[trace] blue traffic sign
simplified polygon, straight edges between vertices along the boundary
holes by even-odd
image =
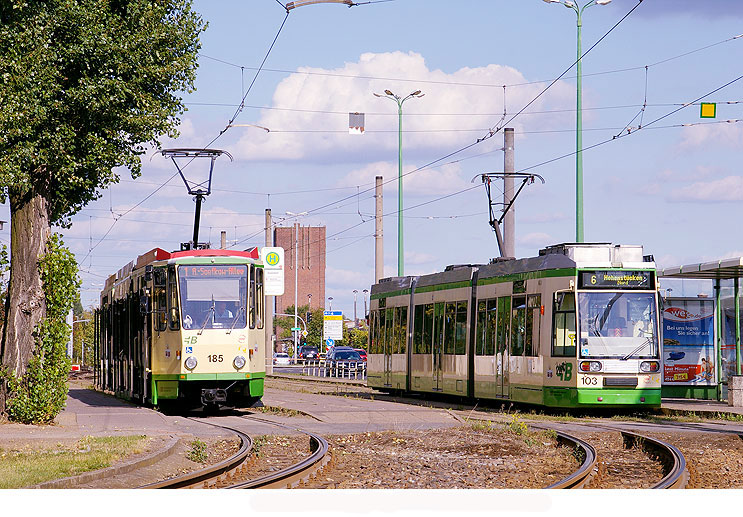
[[[333,347],[335,342],[335,340],[331,338],[327,338],[329,339],[326,339],[326,346],[329,347]]]

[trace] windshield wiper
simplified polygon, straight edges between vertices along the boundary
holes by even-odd
[[[636,348],[631,352],[625,356],[621,358],[622,361],[627,360],[633,355],[643,348],[647,345],[652,343],[651,337],[647,337],[643,343]]]
[[[201,335],[202,334],[205,327],[208,322],[210,317],[212,317],[215,312],[215,308],[213,304],[207,312],[207,315],[202,326],[197,334],[197,335]]]
[[[242,306],[239,307],[238,313],[235,317],[232,325],[228,331],[225,333],[229,334],[231,333],[235,326],[241,313],[245,312],[245,308]]]

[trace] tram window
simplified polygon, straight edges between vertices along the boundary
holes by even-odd
[[[511,298],[507,296],[498,298],[498,310],[496,344],[496,352],[502,354],[508,349],[509,326],[511,318]]]
[[[421,354],[425,353],[425,346],[423,340],[423,331],[424,309],[424,305],[416,305],[414,309],[414,317],[413,348],[412,352],[416,354]]]
[[[526,298],[522,296],[516,297],[514,295],[513,300],[512,315],[511,342],[510,355],[513,357],[522,356],[524,352],[526,332]]]
[[[256,268],[256,285],[255,302],[258,321],[258,328],[263,330],[264,324],[264,284],[263,282],[264,272],[263,268]]]
[[[256,280],[255,275],[256,269],[252,264],[249,268],[249,281],[250,285],[249,294],[249,310],[248,308],[249,316],[249,325],[251,329],[254,329],[256,325]]]
[[[478,306],[475,341],[475,351],[476,355],[486,355],[485,350],[486,343],[487,315],[487,301],[483,300],[478,302]]]
[[[376,332],[377,332],[376,325],[376,311],[370,309],[369,314],[369,338],[367,348],[369,354],[375,354]]]
[[[433,348],[432,343],[433,336],[432,333],[433,328],[434,304],[426,304],[424,310],[423,337],[423,345],[424,343],[423,353],[429,354],[432,353]]]
[[[454,354],[455,350],[456,314],[456,302],[446,303],[444,323],[444,354]]]
[[[389,353],[394,354],[398,353],[399,349],[399,308],[395,307],[387,310],[392,311],[392,318],[394,318],[387,323],[392,323],[391,331],[390,348]]]
[[[497,316],[497,299],[491,299],[487,301],[487,323],[485,339],[485,355],[494,355],[495,351],[495,342],[497,327],[496,328]]]
[[[539,355],[540,343],[541,300],[541,295],[537,294],[535,295],[528,295],[527,301],[525,348],[524,356],[535,356]]]
[[[399,307],[400,311],[399,325],[400,331],[400,347],[399,349],[400,353],[405,354],[407,351],[407,338],[408,334],[407,329],[407,312],[408,308],[407,306]]]
[[[178,304],[178,297],[177,284],[175,270],[175,265],[168,266],[167,280],[168,302],[169,326],[170,330],[180,330],[180,320]]]
[[[467,318],[467,301],[459,301],[456,305],[455,342],[455,353],[458,355],[466,355],[466,340]]]
[[[377,353],[381,354],[385,353],[385,342],[386,320],[386,309],[380,309],[378,312],[378,334],[377,349]]]
[[[393,350],[395,342],[394,323],[395,325],[394,316],[394,308],[386,308],[385,324],[384,345],[384,353],[389,354],[394,353]]]
[[[552,356],[559,357],[574,357],[576,354],[576,345],[575,341],[576,335],[575,302],[574,292],[556,293],[554,304],[553,319],[553,337]]]
[[[167,298],[165,285],[160,286],[155,286],[153,290],[153,302],[155,314],[155,331],[165,331],[167,327]]]

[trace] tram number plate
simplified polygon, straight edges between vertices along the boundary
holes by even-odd
[[[211,362],[223,362],[223,356],[222,354],[216,355],[218,354],[210,354],[212,355],[208,355],[208,361]]]
[[[582,376],[582,385],[589,386],[596,386],[600,383],[598,377],[584,376]]]

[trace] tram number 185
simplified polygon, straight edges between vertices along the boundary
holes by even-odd
[[[208,361],[211,362],[223,362],[223,356],[222,354],[216,355],[218,354],[210,354],[212,355],[208,355]]]
[[[588,386],[594,386],[598,385],[598,378],[596,377],[583,376],[582,379],[582,384]]]

